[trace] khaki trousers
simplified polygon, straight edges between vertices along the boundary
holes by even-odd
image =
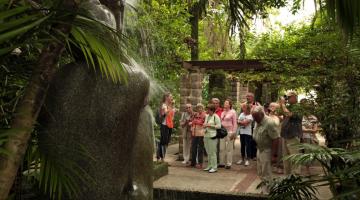
[[[257,153],[257,173],[261,180],[266,180],[271,181],[272,175],[271,156],[271,149],[267,149],[260,151],[258,148]],[[269,191],[268,187],[265,186],[261,188],[261,193],[269,193]]]
[[[217,158],[216,154],[217,144],[217,139],[212,139],[209,137],[204,137],[204,143],[205,147],[208,157],[208,164],[207,168],[211,168],[216,170],[217,168]]]
[[[286,156],[300,153],[298,147],[294,146],[295,145],[300,143],[300,139],[296,137],[295,138],[289,139],[284,139],[284,143],[286,143],[283,145],[285,149],[283,150],[284,154],[284,156]],[[284,163],[284,172],[286,175],[293,174],[300,174],[301,172],[301,167],[293,164],[287,160],[285,160]]]
[[[183,155],[184,161],[189,162],[190,158],[191,142],[191,137],[187,136],[189,137],[183,137]]]
[[[267,149],[260,151],[258,148],[257,153],[257,173],[260,178],[270,180],[272,175],[271,156],[271,149]]]
[[[232,165],[232,161],[234,145],[234,139],[230,139],[229,135],[222,139],[220,139],[220,155],[219,164],[230,166]]]

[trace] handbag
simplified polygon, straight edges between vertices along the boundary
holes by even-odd
[[[212,137],[211,138],[211,139],[215,139],[219,138],[220,139],[226,137],[228,134],[227,130],[221,125],[221,128],[217,129],[216,130],[216,136]],[[214,120],[215,122],[215,119]]]
[[[156,124],[161,125],[165,117],[165,113],[164,115],[161,115],[160,110],[156,113],[155,118],[155,120]]]
[[[226,130],[222,125],[220,129],[216,129],[216,136],[214,137],[222,139],[223,138],[227,136],[228,134],[227,130]]]

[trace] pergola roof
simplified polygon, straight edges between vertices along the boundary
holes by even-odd
[[[245,60],[222,60],[202,61],[183,61],[183,67],[187,69],[195,69],[197,68],[209,70],[222,69],[228,71],[242,71],[247,70],[262,71],[265,69],[264,65],[262,61],[257,59],[249,59]]]

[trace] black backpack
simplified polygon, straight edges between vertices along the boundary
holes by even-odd
[[[161,125],[165,117],[165,115],[161,115],[161,114],[160,110],[158,110],[155,115],[155,120],[156,124]]]

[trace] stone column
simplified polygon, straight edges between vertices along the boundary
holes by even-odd
[[[194,109],[197,103],[201,103],[202,101],[202,83],[204,75],[204,70],[201,70],[197,68],[194,68],[196,69],[190,71],[186,74],[181,77],[180,90],[180,102],[181,106],[180,110],[181,112],[185,112],[185,104],[187,103],[191,103]],[[183,160],[183,138],[181,133],[179,136],[179,149],[178,160]]]
[[[194,71],[190,73],[191,88],[190,95],[190,101],[193,106],[197,106],[195,105],[202,102],[202,89],[203,73],[202,73],[199,68],[198,70]]]
[[[181,74],[180,83],[180,113],[181,115],[184,111],[185,112],[186,103],[190,102],[189,101],[190,96],[191,88],[190,74],[188,72],[182,75]],[[179,127],[180,133],[178,138],[179,146],[178,160],[183,160],[183,142],[182,129],[183,128]]]

